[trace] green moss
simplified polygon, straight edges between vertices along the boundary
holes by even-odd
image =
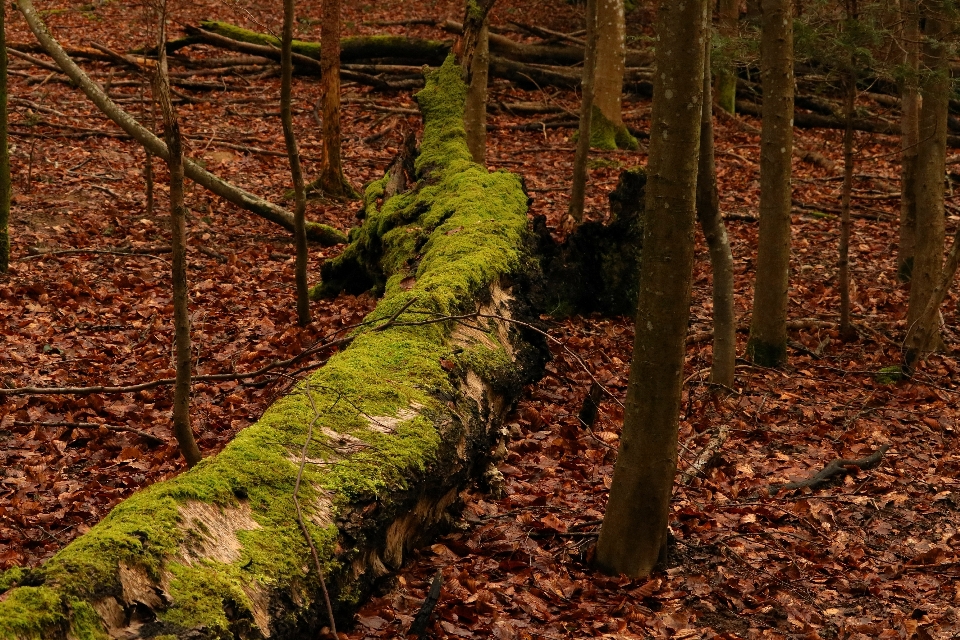
[[[624,124],[616,125],[594,104],[592,111],[591,126],[590,130],[591,148],[606,150],[626,149],[635,150],[639,148],[636,138],[632,136]]]
[[[317,591],[313,569],[303,575],[310,553],[298,523],[292,497],[300,454],[309,425],[316,423],[308,453],[312,463],[305,466],[299,497],[326,576],[340,603],[356,602],[362,593],[342,564],[351,562],[351,549],[338,551],[336,519],[348,505],[417,485],[430,476],[443,444],[441,428],[450,428],[448,400],[454,393],[453,380],[440,361],[454,357],[449,342],[453,322],[411,326],[399,322],[384,331],[371,330],[412,302],[403,320],[472,309],[475,296],[520,267],[526,230],[526,197],[516,176],[489,172],[469,159],[462,122],[463,83],[451,57],[439,72],[429,76],[426,89],[418,95],[427,119],[418,167],[422,180],[418,192],[397,196],[380,205],[376,183],[368,189],[367,218],[344,253],[359,255],[366,243],[380,247],[377,269],[385,295],[351,345],[268,409],[256,423],[241,432],[219,455],[204,460],[187,473],[140,491],[116,507],[104,520],[57,554],[41,570],[45,586],[12,588],[0,602],[0,638],[43,638],[69,622],[77,638],[100,640],[99,620],[86,602],[122,592],[117,573],[118,564],[143,568],[152,579],[169,578],[173,605],[159,616],[169,624],[225,635],[231,619],[249,617],[251,602],[242,587],[251,585],[292,592],[305,603]],[[244,503],[258,527],[236,532],[241,547],[236,561],[183,564],[180,549],[200,549],[207,529],[181,520],[181,508],[190,500],[230,508]],[[510,366],[501,348],[468,347],[468,365],[484,375],[500,375]],[[324,514],[310,519],[323,504]]]
[[[773,344],[752,338],[748,341],[747,348],[747,354],[751,361],[759,366],[775,368],[781,366],[787,362],[787,348],[786,343]]]
[[[24,576],[24,571],[20,567],[14,566],[0,573],[0,594],[1,594],[20,582]]]
[[[895,384],[908,378],[909,377],[905,374],[901,365],[891,365],[880,369],[875,375],[876,381],[881,384]]]
[[[359,58],[377,58],[381,57],[402,58],[413,58],[439,62],[450,52],[451,42],[387,35],[375,36],[349,36],[341,38],[341,61],[347,61]],[[246,29],[221,21],[201,21],[201,28],[237,41],[264,46],[280,47],[280,39],[274,36]],[[293,52],[319,60],[320,56],[320,43],[298,40],[294,40],[292,46]]]

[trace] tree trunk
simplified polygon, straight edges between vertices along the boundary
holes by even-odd
[[[904,52],[905,77],[903,83],[901,97],[901,203],[898,257],[898,279],[902,282],[910,281],[913,267],[916,244],[916,171],[918,147],[920,139],[919,128],[920,97],[918,84],[920,39],[918,7],[917,0],[901,0],[902,25],[901,46]]]
[[[724,60],[723,67],[716,77],[716,84],[717,94],[716,99],[718,106],[731,114],[735,112],[737,75],[735,67],[732,60]],[[726,42],[738,37],[739,10],[740,0],[719,0],[719,34]]]
[[[594,95],[594,81],[596,68],[597,38],[597,21],[598,3],[608,0],[587,0],[585,11],[587,34],[585,57],[582,75],[582,93],[577,145],[574,161],[570,203],[568,210],[568,220],[565,224],[579,224],[583,218],[588,170],[587,163],[590,149],[591,129]]]
[[[485,20],[480,32],[471,67],[471,78],[468,88],[465,109],[464,121],[467,137],[467,143],[474,161],[485,166],[486,148],[486,120],[487,90],[490,58],[489,53],[489,34],[488,21]]]
[[[292,52],[293,30],[295,15],[295,0],[284,0],[284,17],[281,50],[281,86],[280,111],[284,138],[291,170],[295,199],[294,222],[294,238],[296,249],[295,269],[296,301],[299,326],[305,326],[310,323],[309,292],[307,273],[308,258],[305,225],[306,194],[304,181],[294,129],[291,108],[293,67]]]
[[[608,504],[596,549],[596,562],[603,571],[637,577],[649,575],[666,547],[670,494],[676,470],[679,409],[694,256],[695,208],[704,66],[702,46],[684,49],[688,43],[702,43],[706,32],[706,0],[682,2],[660,1],[656,29],[660,39],[657,49],[646,202],[646,215],[636,332],[621,442]]]
[[[165,143],[139,123],[129,114],[118,106],[83,70],[78,67],[49,32],[34,8],[31,0],[16,0],[26,22],[45,50],[70,79],[77,85],[98,108],[123,130],[143,146],[150,153],[166,161],[170,155]],[[208,172],[195,162],[184,157],[184,170],[185,176],[233,204],[278,224],[291,231],[294,227],[293,215],[281,208],[227,182]],[[310,222],[307,226],[307,236],[327,246],[347,241],[345,234],[327,225]]]
[[[792,0],[764,0],[763,7],[761,45],[761,66],[763,99],[762,113],[759,238],[752,320],[747,350],[753,361],[762,366],[778,367],[787,361],[786,331],[791,245],[791,166],[794,105]]]
[[[6,5],[0,7],[0,273],[4,273],[9,269],[10,251],[9,222],[11,195],[10,163],[8,143],[8,125],[7,64],[5,18]]]
[[[166,3],[159,10],[159,57],[156,74],[156,99],[160,105],[163,118],[165,138],[169,152],[167,162],[170,175],[170,204],[172,260],[172,290],[176,380],[174,390],[172,413],[173,429],[180,450],[189,468],[201,461],[201,454],[193,434],[190,423],[191,345],[189,307],[189,294],[186,269],[187,263],[186,209],[184,199],[184,172],[182,150],[182,140],[177,116],[170,98],[166,54],[164,45],[166,41]]]
[[[958,227],[940,279],[917,322],[912,325],[904,342],[904,370],[908,375],[912,375],[916,362],[926,354],[926,346],[934,340],[934,330],[939,330],[938,317],[939,309],[945,299],[960,264],[960,227]]]
[[[266,411],[257,423],[243,430],[222,452],[182,475],[134,493],[96,526],[31,573],[28,584],[8,590],[0,600],[0,636],[49,640],[72,638],[270,638],[274,640],[317,638],[328,621],[320,580],[307,543],[308,535],[317,551],[338,620],[352,620],[351,612],[383,576],[400,567],[407,556],[435,531],[462,490],[489,469],[488,480],[496,482],[496,470],[488,464],[506,416],[544,355],[518,328],[527,246],[527,199],[517,175],[489,171],[470,161],[462,126],[464,86],[457,65],[447,63],[418,96],[426,120],[418,166],[421,179],[429,173],[430,189],[371,204],[360,236],[393,229],[396,233],[378,235],[386,258],[379,263],[392,285],[349,345]],[[477,313],[466,321],[440,320],[447,315]],[[293,496],[298,481],[303,517],[299,518]],[[425,244],[413,246],[410,233],[422,234]],[[360,251],[360,237],[346,251]]]
[[[638,143],[623,124],[621,101],[625,68],[626,36],[624,6],[623,0],[596,0],[597,39],[595,46],[594,98],[591,114],[592,123],[590,131],[591,147],[601,149],[637,149]]]
[[[704,56],[703,92],[697,184],[696,210],[698,220],[709,249],[713,281],[713,353],[711,382],[732,389],[734,380],[736,353],[736,320],[734,302],[734,277],[732,252],[719,206],[714,147],[711,64],[711,42],[706,38]],[[710,24],[711,5],[708,0],[707,24]]]
[[[846,113],[847,125],[843,138],[844,160],[844,171],[841,200],[841,224],[839,244],[838,275],[838,285],[840,297],[840,321],[839,332],[841,340],[850,340],[856,338],[856,331],[851,324],[850,297],[849,249],[852,222],[851,217],[851,201],[854,165],[853,146],[856,86],[855,73],[852,65],[846,83]]]
[[[344,199],[355,198],[357,194],[346,180],[342,167],[340,112],[340,52],[341,0],[323,0],[321,22],[321,41],[323,45],[320,50],[322,106],[322,164],[319,177],[309,186],[335,199]]]
[[[914,325],[924,320],[922,312],[930,300],[934,289],[939,281],[942,269],[945,233],[944,185],[948,107],[951,86],[946,43],[942,40],[949,32],[943,13],[945,9],[942,0],[929,0],[920,6],[922,30],[921,65],[927,70],[920,84],[921,100],[915,181],[916,213],[916,247],[911,280],[907,319],[908,331],[915,330]],[[920,351],[939,348],[939,328],[920,326],[915,329],[930,337],[930,342],[919,347]]]

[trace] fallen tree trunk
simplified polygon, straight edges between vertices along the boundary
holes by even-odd
[[[49,32],[29,0],[18,0],[18,5],[31,30],[46,51],[63,71],[87,96],[99,109],[128,134],[139,142],[150,154],[166,161],[169,157],[169,152],[166,144],[115,103],[98,84],[93,81],[69,56]],[[184,157],[184,174],[190,179],[233,204],[278,224],[291,231],[294,227],[293,215],[288,211],[219,178],[188,158]],[[327,225],[316,223],[307,223],[307,237],[329,246],[343,242],[346,238],[341,232]]]
[[[517,288],[527,270],[527,198],[516,175],[490,172],[470,159],[462,123],[465,88],[453,58],[429,79],[418,98],[426,123],[416,169],[419,189],[377,202],[390,177],[376,183],[367,192],[367,219],[346,251],[380,274],[385,295],[349,347],[266,411],[257,423],[241,432],[223,452],[172,480],[155,484],[121,503],[104,520],[35,571],[11,571],[0,578],[0,589],[18,584],[0,597],[0,638],[59,640],[70,638],[313,638],[327,622],[322,585],[327,585],[337,614],[345,616],[383,575],[400,566],[409,550],[434,529],[469,481],[485,469],[505,415],[521,391],[526,376],[540,367],[542,352],[526,341],[514,322],[526,295]],[[302,527],[308,532],[324,575],[314,569]],[[466,323],[443,318],[472,315]]]

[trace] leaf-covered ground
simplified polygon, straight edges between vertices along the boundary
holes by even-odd
[[[437,638],[951,638],[960,636],[960,473],[955,297],[943,307],[949,352],[932,357],[913,381],[888,384],[876,372],[898,361],[907,290],[894,279],[898,204],[897,138],[858,133],[852,271],[859,340],[842,344],[829,324],[837,318],[836,263],[840,174],[796,159],[794,255],[789,314],[812,328],[792,331],[791,365],[780,372],[740,364],[734,393],[716,398],[707,386],[711,343],[690,340],[680,428],[682,471],[725,426],[728,436],[708,472],[675,490],[669,565],[647,581],[603,577],[588,566],[615,460],[633,335],[629,319],[544,319],[565,345],[511,417],[503,498],[468,491],[458,526],[422,552],[361,611],[345,638],[394,638],[409,627],[438,568],[445,583],[432,628]],[[157,208],[146,211],[143,153],[56,75],[22,58],[12,58],[11,119],[15,194],[12,226],[15,262],[0,282],[0,381],[4,387],[122,385],[172,376],[165,172],[155,161]],[[132,394],[6,397],[0,405],[0,567],[37,564],[93,524],[126,495],[183,468],[169,434],[170,388],[161,387]],[[361,318],[375,302],[366,296],[313,304],[314,324],[299,330],[293,307],[293,249],[286,232],[190,186],[190,272],[196,370],[200,374],[248,371],[291,356]],[[278,118],[279,77],[272,71],[204,76],[174,60],[173,69],[211,86],[178,89],[189,154],[220,175],[279,203],[290,183]],[[566,207],[573,152],[569,128],[520,129],[549,116],[492,115],[487,164],[522,174],[533,199],[531,210],[558,226]],[[719,186],[737,267],[737,309],[743,325],[749,316],[756,239],[759,145],[754,118],[716,118]],[[380,176],[399,146],[403,129],[419,127],[410,93],[381,94],[346,82],[343,126],[346,173],[355,186]],[[193,423],[205,456],[214,453],[288,387],[296,369],[322,362],[323,354],[255,379],[194,385]],[[96,42],[122,52],[152,43],[151,20],[144,10],[121,3],[40,3],[38,7],[62,42],[76,47]],[[344,3],[344,32],[446,36],[434,26],[373,24],[415,18],[461,19],[460,2],[445,0],[419,6],[387,0],[374,4]],[[215,18],[279,33],[278,12],[259,3],[206,1],[173,7],[174,25]],[[499,2],[493,22],[506,28],[512,19],[570,33],[582,27],[579,9],[564,2]],[[769,485],[809,477],[835,458],[861,458],[889,444],[880,465],[820,489],[769,496]],[[601,219],[620,169],[646,162],[643,139],[640,152],[595,153],[588,196],[588,216]],[[319,135],[313,112],[320,93],[315,78],[296,80],[296,122],[308,173],[317,170]],[[151,121],[141,97],[145,79],[104,62],[83,64],[126,108]],[[542,102],[577,112],[577,95],[548,88],[528,92],[495,80],[492,102]],[[703,241],[699,238],[691,335],[710,329],[710,273]],[[593,375],[612,390],[591,433],[576,418]],[[797,142],[840,163],[840,131],[797,130]],[[312,201],[307,215],[345,230],[354,224],[357,206]],[[623,112],[630,127],[647,130],[650,101],[627,95]],[[301,36],[317,38],[319,6],[303,4]],[[18,14],[8,12],[12,46],[33,42]],[[630,34],[649,33],[650,14],[639,10],[629,17]],[[321,260],[339,250],[311,248],[311,272],[315,278]],[[161,446],[133,432],[103,429],[100,425],[140,429],[167,442]],[[222,58],[232,54],[194,46],[190,58]],[[861,105],[894,122],[897,116],[864,97]],[[957,201],[948,196],[948,231],[957,223]]]

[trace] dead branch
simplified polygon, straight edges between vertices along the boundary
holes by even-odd
[[[142,430],[132,427],[120,425],[112,425],[96,423],[75,422],[61,421],[40,422],[22,421],[14,421],[14,426],[31,426],[49,428],[63,427],[98,430],[103,429],[115,432],[127,432],[132,433],[150,442],[157,444],[167,444],[167,440],[154,435]]]
[[[856,471],[869,469],[878,465],[890,445],[884,444],[876,451],[870,455],[859,459],[836,459],[832,461],[813,477],[804,480],[791,482],[783,484],[771,484],[768,490],[771,495],[775,495],[781,490],[794,490],[808,487],[812,489],[816,489],[825,484],[834,477]]]
[[[708,442],[698,456],[690,466],[682,472],[678,481],[682,485],[687,485],[695,478],[703,474],[716,457],[719,451],[725,443],[729,434],[729,429],[725,424],[719,428],[717,432]]]
[[[146,148],[148,152],[165,160],[169,159],[169,151],[166,144],[115,103],[68,55],[47,29],[30,0],[17,0],[22,14],[36,37],[57,64],[103,113]],[[184,170],[187,177],[219,196],[242,208],[278,224],[292,231],[294,224],[292,213],[219,178],[188,158],[184,158]],[[323,244],[335,244],[345,241],[345,236],[340,232],[326,225],[312,223],[308,225],[308,235]]]

